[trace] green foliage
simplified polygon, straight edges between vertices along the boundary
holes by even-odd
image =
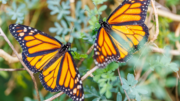
[[[102,94],[106,94],[104,95],[108,98],[112,97],[112,93],[111,91],[113,87],[112,83],[118,79],[116,78],[118,77],[114,76],[114,72],[113,71],[117,69],[119,65],[116,63],[112,63],[108,65],[107,68],[97,70],[94,74],[95,74],[94,78],[92,79],[97,82],[100,88],[100,92],[101,96]]]
[[[17,4],[14,0],[11,5],[11,6],[6,8],[7,12],[8,15],[11,16],[11,20],[16,20],[16,23],[18,23],[22,24],[25,16],[28,12],[29,10],[33,9],[38,8],[39,0],[25,0],[25,2],[18,3],[18,6]],[[6,0],[1,1],[3,2]]]
[[[84,86],[84,91],[88,93],[89,94],[85,94],[85,98],[89,98],[93,97],[95,98],[91,101],[101,101],[101,100],[105,101],[106,99],[106,97],[101,94],[92,86],[91,87],[87,86],[85,88]]]
[[[108,0],[92,0],[95,5],[102,4]]]
[[[16,23],[23,23],[25,12],[26,14],[26,8],[25,10],[26,5],[22,3],[21,4],[17,6],[15,1],[14,3],[13,1],[12,6],[12,8],[7,8],[6,10],[8,11],[8,15],[12,16],[11,20],[12,18],[12,20],[16,20]]]
[[[80,54],[76,52],[71,52],[75,60],[76,59],[87,58],[89,56],[86,54]]]
[[[103,5],[98,8],[100,9],[95,8],[92,10],[90,10],[88,6],[85,6],[85,10],[86,10],[89,17],[90,18],[92,18],[88,21],[91,27],[89,28],[93,29],[91,30],[96,29],[100,27],[99,21],[99,17],[101,17],[98,15],[102,14],[102,10],[103,11],[108,7],[105,5]],[[97,4],[100,4],[105,2],[107,0],[94,0],[95,6],[97,6]]]
[[[55,27],[52,27],[48,30],[52,33],[56,33],[56,38],[62,42],[65,42],[65,40],[64,36],[68,34],[69,32],[71,36],[71,39],[68,41],[72,43],[73,42],[73,38],[81,38],[82,35],[79,33],[82,33],[81,29],[81,24],[83,24],[85,28],[83,29],[86,29],[82,32],[86,32],[84,31],[90,29],[87,26],[87,22],[83,20],[87,18],[84,13],[84,9],[83,11],[80,7],[81,7],[81,1],[78,1],[76,4],[75,15],[76,13],[76,18],[71,18],[73,17],[69,16],[70,12],[70,5],[69,7],[70,2],[67,0],[66,2],[62,1],[61,5],[60,2],[60,0],[49,0],[47,1],[48,5],[48,7],[51,11],[52,10],[50,14],[53,15],[57,14],[57,20],[60,20],[60,24],[57,22],[54,23]],[[73,26],[75,31],[72,31],[72,28]],[[71,25],[71,23],[74,23],[74,26]],[[83,35],[84,34],[86,33],[83,33]],[[64,38],[61,38],[62,37]]]
[[[99,69],[94,72],[95,75],[93,79],[94,81],[98,82],[99,80],[101,80],[101,77],[103,75],[105,76],[107,74],[109,78],[110,77],[111,78],[113,75],[111,75],[113,71],[115,71],[119,66],[117,63],[113,63],[114,62],[110,63],[106,68],[103,68],[103,69]],[[107,73],[109,73],[107,74]],[[109,75],[108,74],[109,74]]]
[[[137,79],[136,81],[133,74],[128,74],[127,76],[127,80],[123,78],[122,77],[122,81],[123,83],[122,88],[128,92],[128,94],[129,98],[134,99],[138,100],[136,101],[141,101],[141,99],[140,95],[143,94],[147,94],[147,91],[143,89],[143,88],[139,86],[134,86],[138,83]]]
[[[0,76],[1,76],[6,79],[7,79],[9,75],[8,74],[6,71],[0,71]]]
[[[164,56],[155,56],[155,61],[151,61],[150,63],[150,67],[153,71],[155,68],[165,68],[169,70],[170,72],[170,69],[174,71],[175,72],[177,72],[179,69],[178,65],[176,63],[172,62],[171,63],[171,58],[166,55],[162,55]]]
[[[28,9],[33,9],[38,8],[39,4],[39,0],[25,0],[26,5]]]
[[[175,5],[179,3],[180,1],[180,0],[166,0],[166,4],[169,6]]]
[[[122,96],[120,92],[118,92],[117,96],[116,101],[122,101]]]
[[[180,56],[174,56],[170,54],[170,50],[176,50],[176,41],[180,41],[180,37],[175,37],[175,33],[172,29],[171,32],[169,23],[173,23],[171,19],[162,17],[159,15],[159,32],[158,39],[153,43],[164,50],[164,54],[153,52],[149,46],[154,47],[152,44],[148,44],[139,51],[133,54],[127,63],[110,63],[106,68],[98,69],[93,73],[93,77],[88,77],[83,83],[84,87],[85,99],[87,101],[124,101],[128,100],[123,90],[125,90],[130,98],[139,101],[147,101],[162,100],[171,101],[175,96],[177,90],[180,97],[180,83],[176,86],[177,79],[176,75],[178,74],[180,63]],[[11,42],[19,53],[22,51],[19,45],[8,31],[8,25],[15,22],[17,23],[26,24],[48,33],[48,30],[59,40],[64,44],[69,40],[72,44],[71,52],[77,64],[81,58],[85,58],[79,68],[81,76],[87,73],[92,68],[95,66],[93,58],[93,51],[88,55],[85,54],[93,44],[100,26],[99,19],[103,19],[104,22],[112,10],[116,6],[115,0],[90,0],[91,3],[86,5],[80,0],[75,0],[75,8],[73,18],[71,15],[70,4],[70,0],[49,0],[45,1],[41,0],[0,0],[2,7],[0,14],[0,23],[1,27]],[[8,72],[0,71],[0,88],[2,92],[0,92],[0,100],[5,101],[36,101],[33,96],[37,94],[32,89],[34,87],[30,76],[26,71]],[[22,68],[21,63],[16,63],[10,64],[0,57],[0,68]],[[0,48],[9,54],[14,54],[6,42],[0,36]],[[180,0],[166,0],[165,4],[172,10],[172,6],[178,8]],[[154,27],[155,23],[152,19],[148,26],[150,34],[151,35],[155,34]],[[65,94],[64,94],[53,101],[73,101]],[[9,95],[5,95],[5,91],[11,86],[8,85],[11,80],[13,81],[15,86],[12,90]],[[49,93],[44,96],[40,93],[41,100],[44,100],[53,96],[56,93]],[[37,73],[35,75],[39,91],[43,88],[38,78]],[[117,70],[117,68],[120,68],[120,72],[123,82],[122,86],[121,84]],[[176,9],[178,13],[180,10]],[[137,75],[140,75],[139,79]],[[134,80],[136,76],[137,80]]]
[[[99,4],[101,4],[105,2],[106,1],[108,0],[94,0],[93,2],[95,5],[96,7],[98,4],[99,8],[97,8],[99,9],[95,8],[91,10],[86,4],[85,7],[86,8],[84,8],[87,13],[88,17],[87,19],[89,24],[90,24],[90,27],[89,28],[93,31],[89,34],[90,33],[87,33],[83,35],[83,39],[88,41],[90,43],[94,43],[95,38],[96,36],[97,30],[100,26],[99,22],[100,14],[102,14],[102,10],[103,11],[108,7],[105,5],[99,6]]]

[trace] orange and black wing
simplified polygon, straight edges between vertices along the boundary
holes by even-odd
[[[49,53],[53,52],[60,48],[62,44],[56,39],[49,35],[34,28],[28,26],[17,24],[11,24],[9,27],[9,29],[11,33],[16,39],[20,44],[23,50],[23,52],[26,56],[31,57],[33,57]]]
[[[43,67],[55,56],[58,51],[56,51],[45,55],[43,55],[32,57],[27,57],[24,53],[22,54],[23,58],[23,60],[30,70],[36,73],[36,72],[43,71]],[[47,89],[49,91],[53,92],[57,91],[56,92],[60,90],[57,87],[56,82],[57,78],[57,74],[55,76],[55,72],[57,73],[59,69],[60,67],[60,65],[59,65],[61,61],[62,57],[62,55],[56,62],[52,63],[50,67],[47,69],[51,69],[51,71],[45,72],[43,73],[47,73],[47,75],[46,79],[50,78],[52,78],[52,79],[48,81],[46,80],[46,85],[43,83],[42,78],[40,75],[40,79],[45,89]]]
[[[120,56],[117,61],[122,62],[126,61],[128,59],[129,55],[131,55],[133,53],[145,44],[145,42],[147,42],[149,34],[147,26],[144,24],[141,24],[137,25],[130,25],[116,26],[112,26],[112,29],[113,31],[110,35],[113,41],[114,42],[116,47],[117,47],[120,54]]]
[[[39,55],[34,57],[30,57],[26,56],[24,52],[22,52],[22,58],[24,62],[29,69],[30,70],[35,73],[38,73],[36,72],[42,71],[45,66],[45,65],[49,63],[51,59],[53,59],[56,55],[58,51],[59,50],[49,53],[41,55]]]
[[[122,4],[115,9],[108,18],[107,20],[108,24],[113,25],[128,25],[143,24],[145,20],[148,7],[148,5],[150,2],[150,0],[124,0]]]
[[[80,76],[80,75],[76,66],[74,62],[74,60],[70,52],[66,52],[64,55],[64,56],[59,57],[50,67],[45,70],[42,71],[42,73],[40,73],[39,77],[41,81],[41,82],[46,89],[50,91],[55,91],[59,90],[64,92],[69,96],[75,101],[84,101],[84,95],[82,82]]]
[[[106,67],[106,65],[113,61],[115,61],[120,57],[119,54],[118,50],[113,42],[111,37],[110,36],[103,27],[101,27],[98,32],[97,37],[95,41],[94,48],[94,60],[96,65],[100,67]]]

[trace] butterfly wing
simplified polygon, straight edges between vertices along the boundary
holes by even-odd
[[[13,24],[9,26],[10,31],[12,34],[20,44],[23,49],[22,55],[23,59],[23,60],[28,68],[35,73],[41,71],[40,75],[39,76],[41,82],[45,89],[46,89],[52,92],[56,92],[60,90],[61,90],[67,94],[75,101],[83,101],[84,99],[84,95],[82,83],[79,73],[75,65],[74,60],[71,55],[70,52],[66,52],[65,54],[61,56],[46,69],[43,69],[56,55],[59,51],[58,50],[61,46],[62,45],[59,41],[43,32],[39,31],[36,29],[26,26],[17,24]]]
[[[150,2],[150,0],[124,0],[122,4],[115,9],[108,18],[107,21],[110,25],[130,25],[139,24],[143,24],[145,20],[148,7],[148,5]]]
[[[140,24],[138,25],[130,25],[116,26],[112,26],[112,29],[114,33],[111,33],[111,38],[112,36],[113,41],[118,49],[118,50],[120,54],[120,56],[118,60],[116,61],[122,62],[126,61],[128,59],[129,55],[133,53],[137,50],[143,45],[144,45],[145,42],[147,42],[149,34],[147,26],[144,24]]]
[[[59,50],[46,54],[40,55],[34,57],[30,57],[26,56],[24,52],[22,52],[22,58],[24,62],[29,69],[30,70],[35,73],[40,72],[38,71],[42,71],[42,70],[49,61],[53,58],[54,58],[58,51]]]
[[[50,53],[55,51],[61,47],[62,43],[58,41],[58,40],[47,34],[31,27],[23,25],[17,24],[11,24],[9,27],[9,29],[11,33],[16,39],[20,44],[23,50],[23,52],[26,56],[31,57],[33,57],[45,54]]]
[[[118,60],[117,61],[123,62],[127,60],[131,55],[131,54],[135,52],[134,49],[137,50],[138,50],[140,46],[147,42],[148,38],[149,35],[147,26],[144,23],[146,16],[148,5],[150,2],[150,0],[124,0],[123,3],[114,10],[107,20],[108,24],[111,26],[112,32],[110,35],[114,42],[116,47],[117,47],[120,54],[120,56]]]
[[[64,56],[59,57],[59,59],[55,62],[48,68],[45,70],[39,75],[41,82],[46,89],[50,91],[56,91],[57,89],[62,91],[66,93],[68,95],[75,101],[83,101],[84,99],[84,95],[82,83],[80,76],[80,75],[74,62],[74,60],[70,52],[66,52],[64,55]]]
[[[113,42],[111,38],[104,28],[102,27],[101,27],[98,32],[96,40],[94,46],[94,60],[96,65],[100,67],[106,67],[107,64],[113,61],[114,61],[119,58],[119,53]]]

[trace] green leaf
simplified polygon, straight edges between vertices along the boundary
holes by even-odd
[[[109,89],[108,91],[107,89],[106,93],[106,97],[109,98],[113,95],[112,94]]]
[[[139,94],[136,94],[136,99],[137,101],[141,101],[141,98]]]
[[[87,58],[89,56],[86,54],[81,54],[77,52],[74,51],[70,53],[73,55],[74,59],[76,59]]]
[[[98,10],[100,12],[104,11],[107,7],[107,5],[105,5],[101,6]]]
[[[162,89],[164,88],[159,85],[157,85],[153,88],[154,90],[153,89],[155,96],[159,99],[161,99],[165,97],[166,95],[165,91],[166,93],[165,89]]]
[[[101,90],[100,88],[100,94],[104,94],[106,92],[107,88],[107,83],[106,86],[105,84]]]
[[[103,78],[107,78],[107,74],[102,74],[101,77]]]
[[[122,88],[125,90],[129,90],[130,88],[130,86],[128,85],[124,85],[123,83]]]
[[[122,78],[123,85],[128,85],[128,81],[124,78]]]
[[[179,0],[166,0],[166,4],[169,6],[175,5],[179,3]]]
[[[65,99],[66,95],[67,94],[62,94],[64,95],[61,95],[59,100],[62,101]]]
[[[22,75],[18,75],[17,78],[17,83],[23,87],[26,88],[27,86],[24,80],[23,81],[23,76]]]
[[[9,75],[8,74],[6,71],[0,71],[0,76],[1,76],[6,79],[7,79]]]
[[[166,79],[165,85],[168,87],[175,87],[176,85],[176,78],[174,77],[170,77]]]
[[[129,72],[127,76],[128,83],[129,85],[134,86],[136,84],[137,84],[138,81],[136,80],[135,79],[133,74],[129,74]]]
[[[98,80],[98,83],[104,82],[108,80],[106,79],[102,79]]]
[[[91,85],[91,90],[94,94],[98,95],[98,93],[94,87],[92,86]]]
[[[88,11],[89,14],[90,10],[88,6],[86,4],[84,8],[84,9]]]
[[[102,4],[108,0],[92,0],[95,5]]]
[[[175,72],[179,71],[178,64],[174,63],[170,63],[169,65],[171,69]]]
[[[93,78],[94,81],[98,82],[99,78],[100,80],[101,75],[95,75]]]
[[[89,93],[87,94],[85,94],[85,98],[96,97],[102,98],[101,97],[94,87],[92,85],[91,88],[87,86],[85,88],[84,86],[84,91]]]
[[[112,82],[113,81],[117,80],[117,77],[113,76],[111,78]]]
[[[116,101],[122,101],[122,96],[120,92],[118,92],[117,96]]]
[[[34,101],[32,99],[28,97],[24,97],[24,101]]]
[[[136,86],[135,89],[138,93],[143,94],[147,94],[149,92],[147,90],[140,86]]]
[[[91,101],[100,101],[100,98],[96,98]]]
[[[160,61],[161,63],[165,65],[170,63],[171,62],[171,58],[165,55],[164,54]]]
[[[107,83],[103,82],[100,82],[99,85],[99,87],[105,87],[103,86]]]
[[[106,22],[107,18],[105,17],[104,16],[103,21]]]
[[[85,98],[89,98],[94,96],[94,94],[85,94]]]

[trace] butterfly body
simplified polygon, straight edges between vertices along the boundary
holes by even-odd
[[[106,66],[106,65],[113,61],[122,62],[126,62],[131,56],[135,51],[139,50],[140,47],[146,42],[147,42],[149,34],[148,29],[148,28],[144,23],[146,16],[148,5],[150,1],[151,0],[124,0],[122,4],[120,5],[113,11],[105,22],[103,20],[99,20],[99,23],[101,26],[98,31],[94,46],[94,58],[95,64],[101,68],[107,67]]]
[[[71,47],[71,43],[68,42],[66,45],[62,45],[60,49],[59,47],[57,54],[53,57],[55,58],[53,58],[47,63],[48,64],[44,66],[43,70],[46,70],[49,66],[50,68],[50,65],[54,63],[56,61],[57,61],[58,58],[62,56],[64,56],[65,53],[69,51],[67,50]]]
[[[111,25],[108,24],[108,22],[104,22],[101,18],[99,21],[99,23],[101,26],[102,27],[106,30],[106,32],[110,33],[112,29],[111,30]]]
[[[34,28],[28,26],[17,24],[13,24],[9,26],[9,29],[11,33],[16,39],[20,44],[23,50],[22,55],[23,62],[25,63],[29,70],[30,70],[35,73],[40,72],[39,77],[40,80],[45,89],[52,92],[62,91],[65,93],[75,101],[84,101],[84,95],[82,83],[79,72],[77,68],[73,58],[70,51],[68,50],[72,44],[68,43],[65,45],[53,37],[49,35]]]

